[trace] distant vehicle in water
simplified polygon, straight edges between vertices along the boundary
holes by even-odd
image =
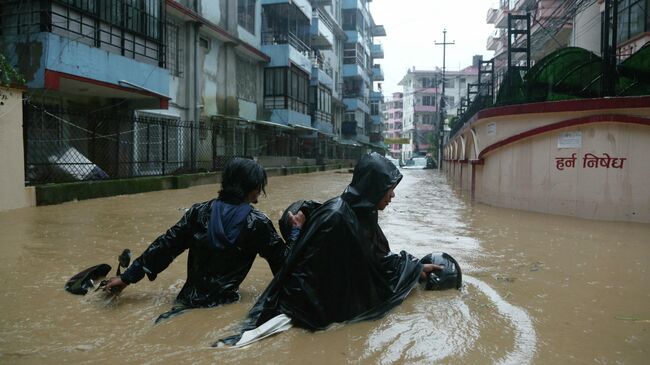
[[[408,160],[407,160],[405,165],[401,168],[406,169],[423,169],[427,168],[427,158],[425,157],[413,157]]]

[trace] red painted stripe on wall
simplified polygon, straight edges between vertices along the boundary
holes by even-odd
[[[529,130],[512,136],[488,146],[479,153],[478,160],[482,159],[488,154],[499,148],[503,147],[534,136],[565,128],[581,125],[597,123],[611,123],[634,124],[650,126],[650,119],[648,118],[626,115],[607,114],[605,115],[595,115],[571,119],[547,125]]]

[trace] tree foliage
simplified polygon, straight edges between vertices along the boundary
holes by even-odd
[[[0,86],[9,86],[19,84],[24,84],[25,80],[22,75],[13,68],[4,55],[0,53]]]

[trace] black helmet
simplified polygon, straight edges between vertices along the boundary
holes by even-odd
[[[290,237],[292,228],[292,224],[289,218],[289,211],[294,215],[298,213],[298,212],[305,202],[304,200],[298,200],[287,207],[283,213],[278,223],[280,230],[282,236],[286,243],[293,240],[291,239],[296,239],[296,237]]]
[[[462,274],[460,266],[456,260],[447,253],[433,253],[422,258],[421,263],[426,264],[433,264],[445,267],[441,270],[433,270],[428,276],[425,287],[428,290],[442,290],[455,288],[460,289],[462,282]]]
[[[75,275],[68,280],[64,286],[65,290],[73,294],[81,295],[85,295],[89,289],[93,288],[97,280],[106,276],[111,271],[111,266],[107,264],[100,264],[88,268]]]

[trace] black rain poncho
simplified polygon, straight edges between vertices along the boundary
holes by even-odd
[[[251,207],[243,210],[216,204],[220,200],[213,200],[193,205],[184,215],[178,223],[154,241],[134,263],[120,276],[125,283],[134,283],[142,279],[145,274],[153,281],[175,258],[186,250],[189,250],[187,262],[187,279],[177,298],[177,308],[210,307],[239,300],[239,286],[249,271],[257,254],[265,258],[274,274],[278,272],[287,254],[289,248],[277,233],[268,217],[258,210]],[[215,207],[219,207],[220,219],[226,227],[218,226],[216,236],[210,225]],[[226,226],[236,214],[240,215],[239,222]]]
[[[353,322],[378,318],[402,302],[418,281],[422,266],[418,259],[404,252],[397,254],[390,252],[387,240],[378,224],[376,206],[386,193],[401,180],[402,175],[393,164],[378,154],[374,153],[362,157],[355,168],[352,181],[341,196],[331,199],[312,212],[286,262],[253,307],[243,325],[243,331],[257,327],[278,314],[284,314],[290,317],[295,325],[312,330],[324,329],[334,322]],[[235,343],[241,336],[234,336],[223,341],[229,344]]]

